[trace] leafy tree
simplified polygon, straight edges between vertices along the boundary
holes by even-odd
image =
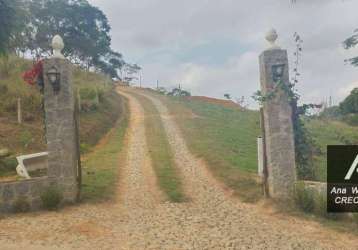
[[[95,63],[94,63],[100,71],[108,75],[113,79],[119,79],[118,71],[120,71],[125,64],[121,54],[117,52],[111,51],[104,56],[95,59]]]
[[[191,96],[191,93],[188,91],[183,90],[179,88],[174,88],[172,91],[167,94],[167,95],[172,96]]]
[[[224,93],[224,97],[229,100],[231,99],[231,98],[230,94],[226,93],[225,95]]]
[[[18,0],[0,0],[0,24],[1,22],[0,29],[0,54],[5,54],[9,49],[9,47],[12,35],[16,25],[16,16],[17,8],[20,3]]]
[[[28,22],[21,35],[24,38],[25,44],[19,45],[19,50],[29,50],[36,58],[51,54],[50,41],[54,35],[59,34],[63,37],[66,46],[63,53],[74,63],[88,69],[94,66],[100,56],[104,56],[110,52],[111,39],[109,34],[110,28],[107,18],[102,11],[95,7],[90,5],[86,0],[32,0],[27,2],[26,8],[29,14]]]
[[[354,32],[354,34],[345,40],[343,43],[345,49],[349,49],[355,47],[358,43],[358,30],[357,28]],[[358,56],[346,60],[346,62],[348,62],[354,66],[358,66]]]
[[[358,88],[354,88],[348,97],[346,97],[344,101],[340,103],[340,108],[343,114],[358,114]]]

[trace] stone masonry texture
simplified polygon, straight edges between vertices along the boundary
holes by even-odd
[[[72,77],[72,65],[66,60],[53,58],[44,61],[44,101],[45,113],[46,137],[49,155],[48,160],[48,176],[26,180],[0,183],[0,213],[4,213],[13,212],[16,202],[20,201],[24,201],[29,205],[31,210],[36,210],[41,208],[41,195],[49,186],[56,185],[63,193],[64,203],[71,203],[76,201],[78,193],[77,162],[78,157],[77,153],[75,117],[75,103],[73,94]],[[56,94],[45,73],[54,66],[60,74],[60,91]]]
[[[292,110],[287,98],[286,94],[280,88],[273,99],[267,101],[263,103],[265,137],[267,162],[268,182],[269,196],[279,199],[289,197],[293,190],[296,178],[295,163],[295,156],[294,139],[292,119]],[[272,91],[277,83],[274,82],[272,68],[273,65],[284,65],[284,70],[282,79],[285,84],[289,84],[289,77],[287,51],[279,49],[265,50],[260,56],[260,72],[261,90],[264,95]]]

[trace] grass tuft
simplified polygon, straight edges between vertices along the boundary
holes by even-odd
[[[174,162],[173,155],[162,122],[160,115],[153,103],[148,99],[141,95],[134,94],[135,96],[140,102],[146,113],[145,119],[146,135],[150,156],[152,160],[152,164],[160,186],[171,202],[183,202],[185,199],[179,174]]]

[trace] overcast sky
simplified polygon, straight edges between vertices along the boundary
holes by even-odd
[[[353,33],[358,26],[358,0],[298,0],[296,5],[289,4],[290,0],[139,0],[89,0],[92,4],[103,10],[107,16],[112,27],[112,47],[122,53],[127,61],[138,64],[143,67],[143,85],[155,87],[157,78],[161,86],[172,87],[180,83],[194,95],[203,95],[222,98],[225,93],[229,93],[234,97],[244,96],[251,107],[255,106],[251,96],[259,87],[259,75],[258,56],[266,48],[265,33],[272,27],[276,29],[279,35],[278,45],[288,50],[292,62],[295,45],[293,39],[294,32],[298,32],[304,41],[300,72],[302,76],[297,87],[302,97],[303,102],[320,102],[331,95],[335,103],[341,101],[354,87],[358,87],[358,69],[344,63],[344,59],[358,55],[358,49],[346,51],[342,46],[342,41]]]

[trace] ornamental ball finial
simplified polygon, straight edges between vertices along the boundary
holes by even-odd
[[[276,41],[278,37],[278,35],[275,29],[272,28],[272,29],[268,31],[265,37],[267,41],[268,41],[270,45],[269,49],[277,49],[281,48],[276,44]]]
[[[64,47],[64,43],[63,40],[60,35],[55,35],[52,40],[51,47],[52,45],[53,51],[53,58],[58,58],[63,59],[65,58],[62,53],[61,51],[62,51]]]

